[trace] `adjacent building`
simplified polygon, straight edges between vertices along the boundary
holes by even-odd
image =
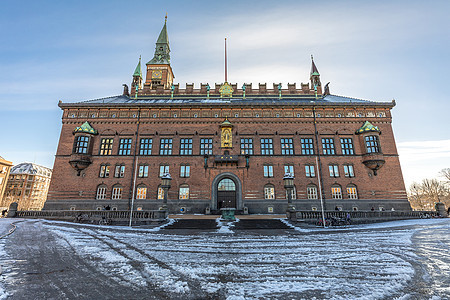
[[[12,162],[6,160],[2,157],[0,155],[0,200],[2,199],[5,191],[9,175],[12,164]],[[0,206],[0,210],[2,211],[7,208]]]
[[[391,110],[395,105],[394,101],[378,102],[358,99],[331,94],[328,84],[323,87],[317,66],[312,59],[308,83],[290,83],[285,87],[277,83],[270,86],[263,82],[256,86],[245,83],[241,85],[227,82],[211,85],[205,82],[198,85],[188,84],[183,88],[174,82],[175,76],[171,66],[169,41],[166,22],[157,40],[153,58],[145,66],[145,79],[142,72],[140,59],[132,77],[131,90],[126,84],[122,95],[78,102],[58,102],[63,112],[61,133],[45,210],[84,210],[101,209],[108,206],[115,210],[127,210],[131,209],[144,210],[159,209],[163,204],[164,194],[161,177],[169,172],[172,179],[168,194],[167,207],[171,213],[207,213],[229,207],[245,213],[284,213],[287,207],[287,193],[283,185],[283,176],[288,173],[294,176],[294,187],[291,194],[295,208],[299,210],[319,210],[323,202],[325,209],[362,210],[410,210],[405,189],[393,132]]]
[[[11,168],[10,175],[6,186],[5,193],[2,199],[1,207],[4,209],[8,208],[12,202],[18,202],[18,210],[41,210],[43,207],[46,200],[52,173],[51,169],[32,163],[21,163]]]

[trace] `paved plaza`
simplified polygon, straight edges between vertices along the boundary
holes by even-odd
[[[40,220],[0,219],[0,235],[6,234],[14,223],[17,227],[13,233],[0,239],[1,274],[0,279],[0,299],[434,299],[447,299],[450,294],[450,219],[434,219],[412,220],[324,229],[315,227],[266,230],[235,230],[235,224],[217,222],[218,230],[171,230],[163,228],[138,228],[95,226]]]

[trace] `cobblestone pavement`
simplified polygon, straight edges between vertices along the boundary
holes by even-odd
[[[167,230],[93,226],[37,220],[0,219],[0,236],[8,232],[15,221],[17,228],[14,233],[0,240],[0,253],[2,272],[0,276],[0,299],[287,299],[441,299],[448,299],[450,292],[450,219],[414,220],[355,226],[333,229],[311,228],[294,228],[287,230],[233,231],[233,225],[226,225],[215,231],[204,231],[174,232]]]

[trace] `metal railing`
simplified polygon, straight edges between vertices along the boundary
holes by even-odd
[[[325,211],[325,218],[346,218],[348,213],[351,219],[407,219],[431,217],[435,217],[439,215],[437,211]],[[317,219],[322,218],[321,211],[296,211],[295,213],[297,220],[304,219],[306,220],[311,219]]]
[[[96,210],[90,211],[61,210],[60,210],[45,210],[41,211],[17,211],[16,217],[23,218],[37,218],[50,219],[71,220],[77,217],[82,216],[85,218],[93,219],[94,218],[103,218],[108,219],[114,221],[125,221],[130,219],[130,211],[100,211]],[[158,221],[165,220],[167,215],[166,211],[160,210],[148,210],[146,211],[133,211],[132,219],[135,221]]]

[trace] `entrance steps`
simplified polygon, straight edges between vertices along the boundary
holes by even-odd
[[[287,225],[280,221],[280,217],[284,217],[284,215],[247,215],[245,216],[237,216],[237,221],[229,222],[225,222],[229,224],[233,224],[233,230],[244,230],[267,229],[281,229],[285,230],[290,229]],[[181,229],[213,230],[219,229],[216,219],[220,218],[220,216],[206,215],[184,215],[180,219],[178,215],[168,217],[170,217],[177,220],[172,224],[165,227],[164,230]]]

